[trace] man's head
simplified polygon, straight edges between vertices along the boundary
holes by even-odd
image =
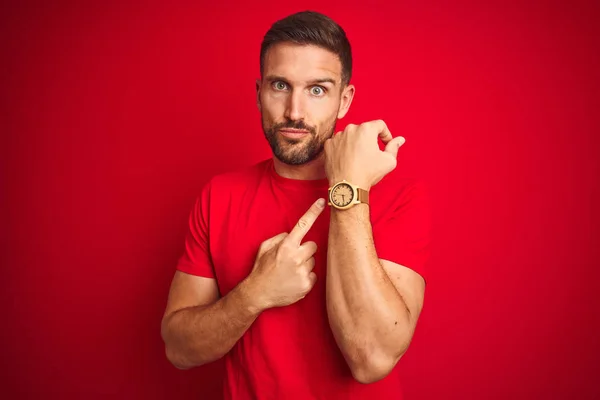
[[[337,119],[342,118],[350,106],[354,93],[354,87],[349,84],[352,71],[352,59],[350,45],[342,28],[331,19],[321,14],[307,11],[291,15],[275,23],[266,34],[261,47],[260,62],[261,80],[257,82],[257,101],[262,114],[262,124],[265,135],[276,157],[286,164],[295,165],[303,164],[314,159],[322,153],[325,141],[333,135]]]

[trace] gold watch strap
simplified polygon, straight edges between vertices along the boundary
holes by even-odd
[[[358,201],[362,203],[369,204],[369,192],[366,190],[359,188],[357,188]]]

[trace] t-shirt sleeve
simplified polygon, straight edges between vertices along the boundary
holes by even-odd
[[[178,261],[177,270],[190,274],[210,278],[215,278],[214,269],[210,253],[209,240],[209,222],[210,190],[210,182],[204,186],[200,196],[198,196],[192,209],[189,216],[184,252]]]
[[[424,185],[419,182],[415,182],[402,189],[398,188],[398,195],[394,197],[389,215],[373,227],[373,234],[376,250],[379,258],[397,263],[413,270],[419,274],[427,281],[426,265],[430,255],[431,225],[430,203]]]

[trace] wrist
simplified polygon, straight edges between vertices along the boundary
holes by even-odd
[[[247,310],[254,315],[258,315],[264,311],[269,308],[264,300],[261,295],[261,292],[258,287],[251,274],[238,285],[239,290],[243,306]]]

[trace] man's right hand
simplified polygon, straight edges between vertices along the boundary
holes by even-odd
[[[318,199],[300,219],[290,233],[282,233],[263,242],[260,247],[252,271],[246,281],[253,288],[252,293],[260,309],[285,306],[294,303],[303,298],[312,288],[316,281],[316,274],[312,271],[316,262],[313,256],[317,250],[316,242],[309,241],[301,244],[301,242],[325,207],[325,201],[320,207]]]

